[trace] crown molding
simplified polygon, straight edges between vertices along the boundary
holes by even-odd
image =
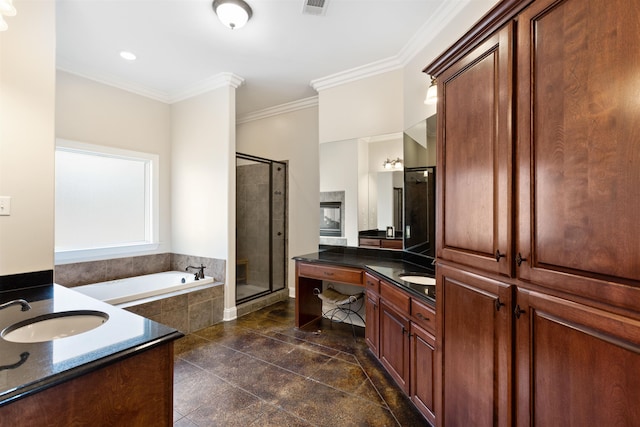
[[[470,5],[471,0],[463,1],[445,1],[441,2],[429,19],[422,25],[418,31],[403,48],[398,55],[400,61],[403,65],[407,65],[412,59],[431,43],[436,36],[446,29],[456,15]]]
[[[236,89],[242,85],[245,80],[241,77],[233,73],[227,72],[219,73],[206,79],[199,81],[180,92],[172,95],[165,92],[149,89],[141,85],[132,84],[108,74],[87,74],[72,70],[64,59],[57,58],[56,68],[61,71],[66,72],[93,81],[120,89],[158,101],[169,104],[177,102],[205,93],[212,90],[224,87],[232,87]]]
[[[242,85],[245,79],[233,73],[227,72],[222,72],[195,83],[179,93],[169,98],[169,103],[174,103],[196,96],[200,95],[209,91],[224,87],[232,87],[236,89]]]
[[[56,63],[56,69],[80,77],[113,87],[139,95],[158,101],[165,103],[170,103],[170,98],[166,93],[144,87],[140,85],[132,84],[123,80],[119,79],[114,76],[106,74],[88,74],[76,71],[71,68],[64,59],[57,58]]]
[[[401,68],[404,65],[399,61],[398,56],[395,56],[337,73],[324,77],[312,80],[310,83],[311,87],[318,92],[325,89],[373,76]]]
[[[422,25],[418,31],[401,50],[397,55],[361,66],[324,77],[312,80],[310,84],[314,90],[319,91],[398,69],[404,67],[442,31],[443,31],[453,18],[461,11],[470,4],[470,0],[464,1],[443,1],[426,22]]]
[[[237,117],[236,123],[239,124],[262,119],[281,114],[318,106],[318,96],[314,96],[286,103],[245,114]]]

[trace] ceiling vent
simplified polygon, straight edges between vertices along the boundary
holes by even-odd
[[[326,11],[326,6],[329,0],[303,0],[304,2],[303,10],[303,14],[314,15],[319,16],[324,15]]]

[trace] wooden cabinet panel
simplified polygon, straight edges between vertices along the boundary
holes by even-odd
[[[361,269],[350,268],[346,267],[340,267],[323,264],[308,264],[300,263],[298,266],[298,276],[302,276],[316,279],[360,285],[362,284],[363,273]]]
[[[402,240],[388,239],[381,239],[380,242],[380,247],[388,249],[403,249],[403,244]]]
[[[435,419],[434,402],[436,391],[434,382],[436,369],[435,360],[435,338],[431,333],[414,323],[411,323],[411,367],[410,396],[412,401],[430,423],[435,424]]]
[[[538,0],[520,15],[518,29],[518,113],[519,152],[518,165],[518,250],[524,260],[517,272],[519,278],[637,310],[638,291],[631,297],[601,290],[609,281],[633,285],[637,288],[640,284],[640,223],[637,219],[640,211],[640,151],[638,145],[640,106],[638,99],[640,80],[630,77],[638,74],[637,48],[640,44],[639,5],[636,0]]]
[[[129,426],[133,427],[164,426],[169,427],[173,425],[173,368],[174,360],[173,341],[145,351],[34,394],[15,401],[0,408],[0,425],[9,425],[17,427],[50,426]]]
[[[435,310],[431,307],[424,303],[412,298],[411,301],[411,314],[412,320],[433,334],[435,333],[436,319]]]
[[[379,299],[377,294],[369,291],[366,292],[365,314],[366,318],[365,335],[365,340],[370,349],[378,358],[380,354],[379,347],[379,340],[380,336],[379,329]]]
[[[511,128],[512,82],[512,56],[513,34],[512,23],[502,29],[447,70],[438,79],[439,100],[438,111],[439,142],[438,151],[438,200],[437,207],[440,219],[437,232],[438,243],[438,257],[508,276],[512,275],[511,225],[512,221],[512,169],[513,141]]]
[[[381,291],[379,290],[380,284],[380,280],[368,273],[365,273],[364,277],[365,279],[365,287],[368,293],[373,292],[377,294]]]
[[[409,362],[409,319],[387,304],[382,300],[379,305],[380,309],[380,360],[383,365],[398,384],[406,393],[409,393],[409,371],[410,367]]]
[[[512,324],[511,320],[512,292],[511,286],[445,266],[439,266],[438,270],[440,291],[437,297],[438,311],[443,310],[439,318],[442,355],[443,386],[442,410],[437,412],[439,425],[508,426],[511,421],[511,396]]]
[[[389,303],[393,305],[404,313],[407,317],[410,312],[410,298],[408,294],[402,291],[395,286],[387,283],[381,280],[380,285],[380,293],[383,299]]]
[[[640,322],[539,293],[519,291],[517,297],[518,310],[521,314],[516,323],[516,364],[517,370],[516,381],[517,403],[516,417],[518,426],[534,426],[637,425],[640,414],[640,359]]]

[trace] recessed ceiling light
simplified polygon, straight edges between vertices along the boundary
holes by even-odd
[[[127,51],[122,51],[121,50],[120,55],[123,59],[130,61],[134,61],[136,59],[136,55],[134,53]]]

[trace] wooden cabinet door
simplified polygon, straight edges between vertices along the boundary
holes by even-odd
[[[410,346],[411,371],[410,388],[410,397],[414,404],[431,424],[435,425],[435,417],[434,404],[436,392],[434,380],[436,371],[435,360],[435,337],[430,333],[413,322],[411,323]]]
[[[517,311],[520,317],[516,321],[516,418],[518,426],[639,426],[640,420],[640,322],[603,311],[543,294],[519,290],[517,297]]]
[[[437,424],[443,426],[511,426],[512,365],[512,286],[443,265],[437,267],[438,281],[437,307],[438,323],[438,348],[441,352],[438,359],[442,361],[442,402],[436,408]]]
[[[512,170],[513,143],[511,117],[512,95],[512,65],[513,25],[510,23],[449,68],[438,79],[439,102],[438,109],[438,200],[436,205],[438,210],[437,249],[438,258],[449,260],[507,276],[512,275]]]
[[[374,293],[367,290],[366,296],[365,311],[366,320],[365,321],[365,340],[367,344],[376,357],[380,356],[379,349],[379,297]]]
[[[635,310],[640,293],[640,190],[640,101],[640,63],[638,59],[640,32],[638,21],[640,6],[636,0],[538,0],[523,12],[518,19],[518,166],[517,250],[524,259],[516,270],[519,278]],[[624,295],[603,290],[608,281],[628,285]]]
[[[410,327],[408,318],[391,307],[381,300],[379,305],[380,309],[380,361],[402,389],[409,394],[409,371],[410,367],[409,362],[409,338],[408,336]]]

